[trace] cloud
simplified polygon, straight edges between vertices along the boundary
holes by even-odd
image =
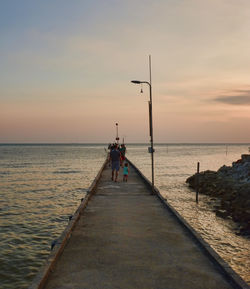
[[[224,104],[239,105],[250,105],[250,90],[236,90],[232,92],[237,94],[233,95],[231,95],[225,96],[227,95],[217,96],[214,100],[217,102],[226,103]]]

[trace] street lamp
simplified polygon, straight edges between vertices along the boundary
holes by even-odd
[[[116,140],[117,144],[119,144],[119,140],[118,131],[118,123],[116,123]]]
[[[152,94],[151,75],[151,58],[149,55],[150,75],[150,82],[146,81],[132,80],[131,82],[135,84],[142,84],[144,83],[148,85],[149,87],[149,89],[150,99],[148,103],[149,105],[149,123],[150,141],[151,147],[148,148],[148,152],[151,153],[151,157],[152,173],[152,193],[154,193],[155,192],[154,187],[154,156],[153,137],[153,133],[152,114]]]

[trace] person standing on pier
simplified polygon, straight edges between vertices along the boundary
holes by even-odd
[[[125,163],[123,170],[123,181],[126,182],[128,181],[128,176],[129,172],[128,163]]]
[[[122,144],[120,148],[119,149],[119,150],[121,154],[121,165],[123,168],[123,163],[125,159],[126,148],[124,144]]]
[[[118,150],[118,146],[117,143],[111,151],[110,154],[110,158],[112,165],[112,175],[111,179],[114,180],[114,171],[115,173],[115,182],[117,182],[118,174],[119,174],[120,164],[120,151]]]

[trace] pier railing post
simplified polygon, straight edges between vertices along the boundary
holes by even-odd
[[[197,166],[197,172],[195,180],[196,184],[196,203],[198,203],[199,199],[198,201],[199,189],[199,174],[200,164],[198,161]]]

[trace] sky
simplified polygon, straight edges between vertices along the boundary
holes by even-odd
[[[149,81],[149,54],[152,62],[152,90],[154,142],[159,143],[250,143],[250,0],[245,0],[104,0],[0,0],[0,143],[112,143],[116,136],[116,123],[118,123],[119,137],[127,143],[149,142],[149,117],[148,112],[149,86],[144,84],[141,92],[141,85],[132,84],[131,80]]]

